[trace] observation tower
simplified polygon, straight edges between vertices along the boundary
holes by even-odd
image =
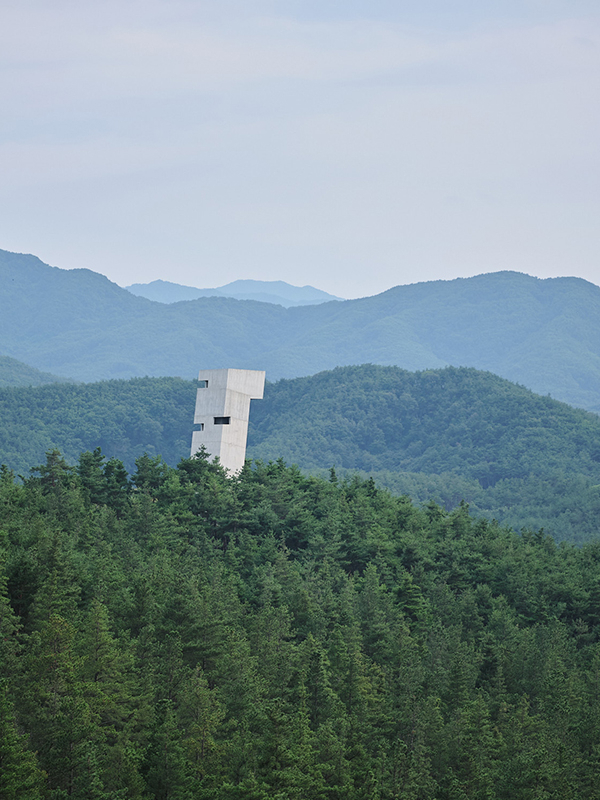
[[[246,449],[248,424],[251,399],[263,399],[265,371],[233,369],[199,371],[191,450],[192,457],[204,445],[210,456],[219,458],[221,465],[234,473],[240,472],[244,464]]]

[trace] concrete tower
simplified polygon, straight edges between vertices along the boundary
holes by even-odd
[[[212,457],[219,457],[221,465],[233,472],[239,472],[244,465],[250,404],[250,399],[263,399],[265,371],[233,369],[199,371],[198,383],[191,451],[192,457],[203,445]]]

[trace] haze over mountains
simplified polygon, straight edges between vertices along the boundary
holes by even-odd
[[[376,296],[317,305],[290,307],[224,297],[208,297],[166,305],[137,297],[98,274],[85,269],[68,271],[48,266],[34,256],[0,251],[0,352],[41,370],[83,381],[149,375],[175,375],[192,379],[199,369],[230,365],[240,368],[266,369],[268,380],[308,375],[338,366],[369,362],[414,370],[456,365],[488,370],[543,394],[595,411],[600,411],[600,287],[578,278],[539,279],[513,272],[501,272],[463,279],[398,286]]]
[[[281,305],[287,307],[302,305],[311,305],[344,299],[307,285],[302,287],[293,286],[283,281],[238,280],[214,289],[200,289],[160,280],[144,284],[135,284],[125,287],[132,294],[163,303],[171,303],[207,297],[230,297],[241,300],[253,300]]]

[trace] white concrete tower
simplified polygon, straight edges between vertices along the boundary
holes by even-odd
[[[193,456],[203,445],[212,457],[219,457],[221,465],[235,473],[242,469],[245,459],[250,403],[250,399],[263,399],[265,372],[261,371],[234,369],[221,369],[219,370],[201,370],[198,377],[198,386],[194,419],[195,430],[192,435],[191,455]]]

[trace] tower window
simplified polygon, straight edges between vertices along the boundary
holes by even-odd
[[[193,431],[198,432],[203,431],[204,429],[204,423],[198,423],[193,426]]]
[[[198,388],[208,388],[208,380],[199,380],[198,383]]]
[[[228,416],[224,416],[220,417],[214,417],[214,424],[217,425],[229,425],[230,423],[230,417]]]

